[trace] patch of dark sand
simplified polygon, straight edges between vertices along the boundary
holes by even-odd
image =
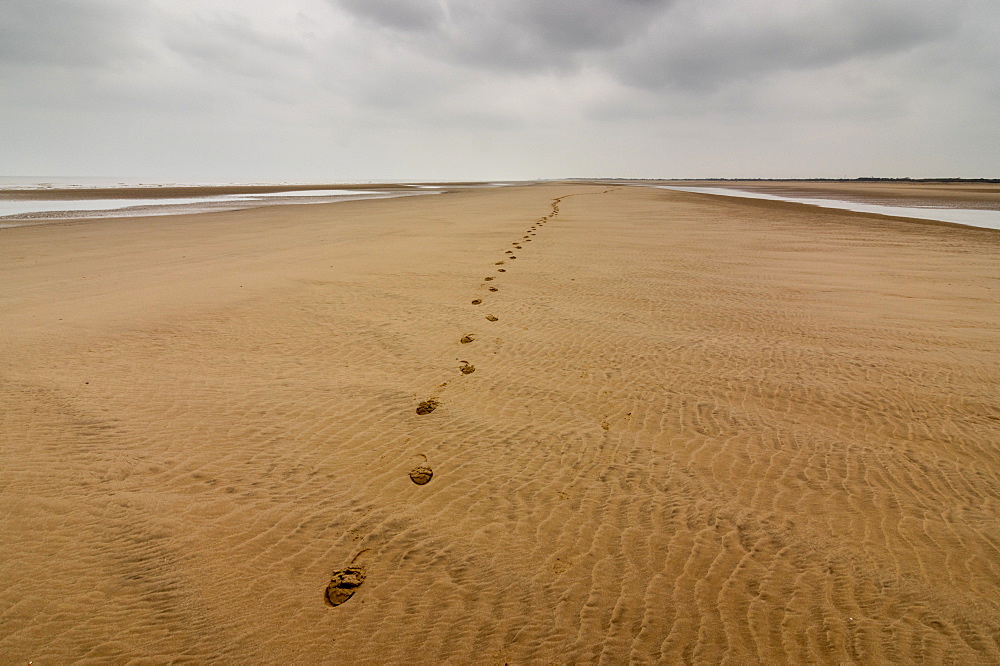
[[[415,412],[419,415],[424,415],[433,412],[440,404],[438,400],[434,398],[431,398],[418,404]]]

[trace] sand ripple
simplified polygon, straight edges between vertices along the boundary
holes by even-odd
[[[404,203],[337,204],[352,245],[323,244],[329,223],[306,217],[281,232],[314,251],[260,279],[252,292],[206,306],[150,307],[128,322],[102,325],[86,318],[118,297],[89,291],[86,313],[30,284],[8,293],[18,316],[78,316],[76,336],[52,326],[9,328],[0,364],[0,652],[13,660],[436,663],[634,662],[767,663],[1000,662],[1000,382],[996,235],[819,211],[811,214],[647,190],[551,185],[449,195]],[[287,259],[281,250],[231,240],[233,251],[213,270],[238,273],[254,258]],[[197,294],[203,275],[170,264],[158,273],[146,265],[130,273],[133,283],[191,279]],[[345,566],[364,572],[341,606],[324,604],[324,589]],[[270,240],[275,232],[251,215],[239,232]],[[517,239],[527,240],[503,274],[490,271]],[[433,468],[433,482],[417,485],[410,473]],[[405,233],[391,254],[382,238]],[[415,406],[432,398],[436,409],[419,415]]]

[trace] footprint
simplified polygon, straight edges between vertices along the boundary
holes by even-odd
[[[509,257],[509,259],[516,259],[517,257],[512,255],[512,256]]]
[[[508,250],[504,253],[508,254],[512,254],[512,250]]]
[[[498,261],[497,263],[496,261],[494,265],[504,265],[505,262],[503,261]]]
[[[522,249],[522,246],[520,245],[515,245],[516,249]]]
[[[474,305],[478,305],[482,303],[482,299],[475,299],[470,302]]]
[[[491,314],[485,316],[486,319],[492,322],[498,321],[497,317]]]
[[[506,272],[506,269],[502,268],[498,269],[498,272]]]
[[[413,483],[417,485],[425,485],[430,481],[433,475],[433,471],[427,466],[418,466],[409,472],[409,476]]]
[[[349,567],[332,573],[331,579],[325,591],[325,600],[328,606],[335,607],[341,605],[352,597],[365,579],[366,573],[362,567]]]
[[[418,404],[415,412],[419,415],[424,415],[433,412],[440,404],[438,400],[434,398],[431,398]]]
[[[473,342],[476,338],[475,334],[467,334],[460,339],[461,344],[467,344]]]
[[[490,281],[494,279],[494,277],[485,277],[484,280],[486,281]]]
[[[496,292],[499,291],[498,288],[492,286],[487,289],[492,292]]]
[[[463,374],[470,374],[475,372],[475,366],[463,360],[459,362],[461,364],[459,368]]]
[[[331,574],[331,579],[325,591],[325,602],[332,607],[339,606],[351,598],[363,583],[366,577],[366,570],[362,567],[356,565],[358,558],[369,549],[365,549],[354,558],[349,566],[343,569],[335,571]]]

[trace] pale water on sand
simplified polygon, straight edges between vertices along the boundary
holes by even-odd
[[[340,201],[434,194],[441,190],[423,187],[416,191],[384,190],[343,190],[337,189],[288,191],[264,193],[248,193],[184,197],[48,200],[0,200],[0,227],[11,227],[37,223],[54,219],[77,217],[110,217],[164,215],[242,209],[283,204],[330,203]]]
[[[691,187],[659,185],[654,187],[664,189],[687,192],[800,203],[821,207],[841,209],[857,212],[949,222],[963,225],[1000,230],[1000,211],[990,210],[932,207],[910,207],[869,204],[850,201],[831,199],[788,197],[727,188],[705,187]]]

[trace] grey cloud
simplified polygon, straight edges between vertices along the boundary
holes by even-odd
[[[767,12],[748,17],[730,16],[715,17],[698,12],[669,14],[652,30],[648,39],[632,45],[622,53],[613,55],[616,73],[627,83],[642,87],[677,86],[686,89],[711,89],[725,82],[787,70],[824,68],[848,60],[896,53],[932,42],[951,33],[957,26],[955,7],[948,8],[936,3],[848,3],[804,4],[791,13]]]
[[[823,68],[852,58],[872,57],[904,51],[951,34],[966,0],[945,4],[931,0],[871,2],[858,0],[793,3],[704,2],[695,0],[443,0],[434,3],[417,0],[335,0],[341,8],[379,28],[392,31],[395,46],[460,67],[525,73],[540,71],[574,72],[587,65],[607,71],[627,84],[639,87],[677,87],[688,90],[709,89],[731,80],[791,69]]]
[[[195,16],[176,21],[162,28],[160,38],[164,47],[199,69],[223,75],[236,76],[280,82],[289,69],[289,62],[306,60],[308,53],[298,41],[262,33],[241,17],[223,17],[204,18]]]
[[[835,157],[839,176],[856,164],[859,172],[919,175],[910,164],[970,175],[995,175],[996,111],[1000,90],[1000,6],[993,0],[328,0],[230,0],[207,3],[200,0],[0,0],[0,171],[79,172],[136,173],[151,166],[188,174],[194,153],[206,169],[275,174],[318,169],[338,158],[343,178],[493,177],[498,163],[513,165],[505,176],[558,176],[592,170],[606,175],[611,154],[634,175],[682,175],[742,164],[744,175],[754,175],[756,154],[787,174],[809,161],[796,145]],[[534,147],[550,140],[566,151],[547,151],[544,170]],[[802,175],[830,175],[822,165]],[[410,172],[397,171],[404,156]]]
[[[352,14],[375,25],[393,29],[422,31],[434,28],[440,23],[444,16],[441,6],[436,3],[423,0],[338,0],[338,4]]]
[[[673,0],[550,0],[546,2],[535,0],[522,0],[494,5],[497,11],[479,23],[481,28],[493,23],[496,31],[511,34],[521,34],[541,52],[585,52],[613,48],[641,35],[654,17],[672,4]],[[461,10],[469,5],[459,5],[456,9]]]
[[[173,116],[202,119],[210,115],[235,117],[266,112],[269,106],[295,104],[302,98],[301,72],[308,69],[309,58],[300,41],[253,24],[247,16],[217,11],[206,5],[160,5],[113,0],[76,1],[72,0],[0,0],[0,99],[1,104],[20,114],[63,107],[67,114],[88,115],[109,123],[122,116],[147,114],[160,119]]]
[[[123,1],[95,3],[66,0],[4,0],[0,5],[0,65],[23,64],[79,68],[106,65],[118,59],[141,56],[145,50],[135,34],[125,29],[137,12],[135,4]]]
[[[361,19],[379,27],[394,30],[413,49],[458,65],[473,65],[497,70],[564,69],[578,67],[580,55],[617,47],[642,33],[656,15],[676,0],[442,0],[439,4],[416,0],[336,0],[339,6]]]

